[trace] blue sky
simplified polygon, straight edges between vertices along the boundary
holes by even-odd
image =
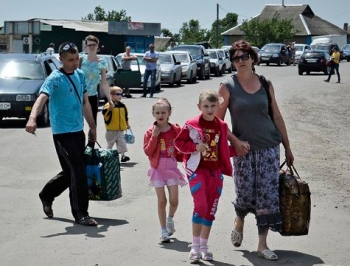
[[[58,19],[80,19],[93,11],[98,4],[107,11],[124,9],[134,22],[160,22],[162,28],[167,28],[174,33],[177,33],[181,27],[183,22],[187,22],[192,19],[199,20],[201,28],[210,29],[213,22],[216,18],[216,5],[219,4],[219,17],[222,18],[229,12],[238,13],[239,22],[257,15],[261,12],[266,4],[282,4],[282,0],[218,0],[214,1],[210,0],[176,0],[172,1],[160,0],[101,0],[97,1],[87,0],[82,1],[66,0],[51,1],[33,0],[28,1],[18,0],[1,0],[0,17],[0,26],[4,26],[4,21],[11,20],[27,20],[33,18]],[[284,5],[308,4],[316,15],[342,28],[345,22],[350,23],[350,7],[349,0],[308,0],[300,1],[284,0]]]

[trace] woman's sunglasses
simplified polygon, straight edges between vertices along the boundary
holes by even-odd
[[[236,56],[232,58],[232,60],[234,63],[238,63],[241,59],[241,61],[245,61],[249,59],[250,58],[250,54],[247,52],[244,53],[240,56]]]
[[[120,93],[110,93],[111,95],[122,96],[124,94]]]

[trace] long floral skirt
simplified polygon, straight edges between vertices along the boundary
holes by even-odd
[[[268,148],[257,151],[251,151],[246,155],[233,157],[234,169],[234,178],[236,197],[235,201],[233,202],[237,216],[243,218],[249,213],[255,214],[259,234],[264,234],[267,227],[274,231],[280,231],[282,226],[282,220],[279,207],[279,175],[280,153],[279,145],[272,148]]]

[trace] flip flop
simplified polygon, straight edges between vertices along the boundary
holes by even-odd
[[[261,257],[267,260],[272,260],[270,261],[278,260],[278,256],[272,251],[268,249],[266,249],[262,251],[257,251],[259,257]]]
[[[236,247],[240,247],[242,243],[243,239],[243,233],[239,232],[234,228],[231,233],[231,240],[232,244]]]

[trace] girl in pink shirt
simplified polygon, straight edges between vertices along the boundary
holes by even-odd
[[[160,242],[165,243],[170,242],[170,237],[175,231],[174,222],[173,218],[178,206],[178,185],[184,186],[188,183],[184,180],[184,176],[177,167],[177,161],[181,162],[183,158],[182,154],[177,151],[174,146],[174,140],[180,131],[180,127],[176,124],[172,124],[168,122],[171,112],[171,106],[168,100],[164,98],[160,98],[152,107],[152,113],[156,121],[153,124],[146,132],[144,136],[144,153],[148,156],[150,163],[150,169],[148,170],[149,184],[154,187],[157,195],[158,203],[158,214],[161,227],[161,235]],[[168,217],[166,217],[166,211],[167,199],[165,191],[165,186],[167,186],[169,194],[169,210]]]

